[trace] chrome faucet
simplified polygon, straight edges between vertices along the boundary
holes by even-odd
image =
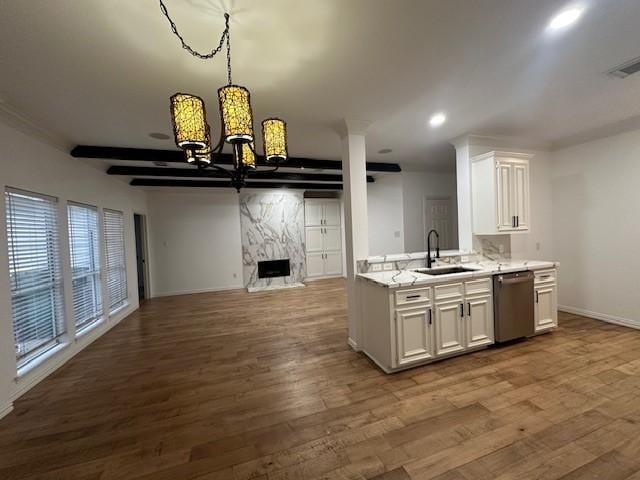
[[[431,234],[435,232],[436,238],[436,258],[440,259],[439,240],[439,236],[438,232],[434,229],[433,229],[428,232],[427,237],[427,255],[426,264],[427,268],[432,268],[433,260],[431,256]]]

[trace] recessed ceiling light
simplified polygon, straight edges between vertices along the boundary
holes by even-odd
[[[380,154],[387,154],[392,152],[392,149],[386,148],[384,148],[380,150],[377,152]]]
[[[166,134],[154,132],[149,134],[150,137],[159,140],[166,140],[170,139],[170,136]]]
[[[438,112],[431,116],[429,123],[432,127],[436,128],[444,124],[446,120],[446,115],[442,112]]]
[[[579,19],[583,12],[583,7],[572,7],[574,8],[569,8],[562,11],[552,18],[548,25],[547,29],[551,31],[559,30],[567,27],[575,23]]]

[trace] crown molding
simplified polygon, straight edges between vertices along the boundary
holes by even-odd
[[[0,119],[7,125],[14,128],[38,141],[42,142],[54,148],[67,154],[72,146],[70,142],[61,136],[56,134],[32,121],[22,114],[15,108],[2,99],[0,99]]]
[[[491,135],[471,134],[466,134],[450,140],[450,143],[457,149],[464,146],[475,146],[490,147],[494,150],[509,150],[516,149],[544,151],[549,151],[552,145],[548,142],[543,142],[524,137]]]

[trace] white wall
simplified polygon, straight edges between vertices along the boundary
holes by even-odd
[[[640,270],[640,155],[640,131],[635,131],[552,152],[552,192],[554,257],[561,263],[560,272],[559,304],[576,312],[615,321],[628,322],[640,326],[640,295],[638,291],[638,274]]]
[[[147,208],[145,194],[91,166],[85,161],[74,158],[7,125],[0,123],[0,187],[2,191],[9,186],[57,197],[60,205],[61,241],[66,307],[67,314],[73,310],[69,304],[71,283],[66,236],[66,202],[70,200],[123,211],[125,215],[125,242],[129,305],[82,337],[70,343],[45,362],[15,380],[17,374],[14,352],[10,294],[8,283],[8,273],[5,202],[3,198],[0,204],[0,415],[14,399],[54,370],[133,311],[138,308],[135,244],[133,225],[133,212],[145,213]],[[67,315],[68,331],[74,331],[72,319]]]
[[[242,288],[242,246],[241,242],[239,198],[235,190],[212,190],[202,191],[167,189],[154,190],[148,195],[149,213],[148,218],[151,289],[152,296],[173,295],[231,288]]]
[[[457,200],[456,172],[451,173],[431,172],[422,172],[402,171],[404,234],[404,252],[420,252],[425,250],[425,243],[423,211],[424,197],[450,197],[453,215],[452,224],[452,239],[458,239]],[[452,247],[457,249],[457,244]]]
[[[403,205],[403,183],[401,174],[386,174],[377,176],[374,183],[367,183],[367,196],[369,248],[369,256],[380,255],[404,252],[404,228]]]

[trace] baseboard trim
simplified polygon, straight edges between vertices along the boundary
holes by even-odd
[[[240,290],[246,288],[242,285],[238,285],[236,286],[232,286],[212,288],[189,290],[169,292],[153,293],[151,298],[155,298],[164,297],[185,295],[205,293],[210,293],[222,291],[235,290]]]
[[[9,403],[9,404],[5,406],[0,409],[0,419],[1,419],[8,415],[13,409],[13,403]]]
[[[348,338],[348,344],[354,351],[359,352],[362,350],[358,347],[357,341],[356,343],[352,338]]]
[[[559,305],[558,310],[563,312],[587,317],[618,325],[636,329],[640,329],[640,323],[629,319],[587,310],[575,307],[564,305]]]

